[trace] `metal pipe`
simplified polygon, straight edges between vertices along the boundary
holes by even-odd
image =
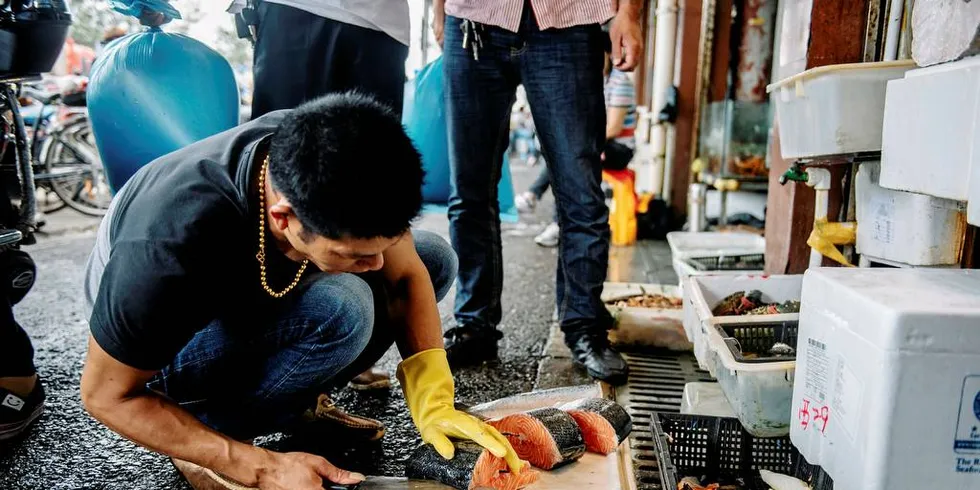
[[[655,42],[655,57],[653,75],[653,89],[651,109],[651,116],[656,119],[666,103],[667,95],[674,77],[674,62],[676,46],[678,0],[666,0],[658,3],[655,27],[656,31]],[[651,145],[654,163],[661,163],[662,195],[666,201],[671,191],[671,162],[666,161],[666,122],[657,121],[651,128]],[[656,187],[656,182],[651,182],[651,188]]]
[[[890,0],[890,6],[885,41],[885,45],[883,57],[883,61],[893,61],[897,59],[899,42],[901,35],[901,27],[905,4],[904,0]]]

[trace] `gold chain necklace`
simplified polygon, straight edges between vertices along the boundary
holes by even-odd
[[[276,292],[270,288],[267,282],[265,246],[265,217],[266,213],[265,200],[265,178],[268,166],[268,157],[266,157],[263,163],[259,178],[259,200],[260,208],[259,231],[259,249],[256,258],[260,266],[260,278],[262,287],[268,294],[274,298],[281,298],[294,288],[298,284],[308,265],[308,259],[304,260],[300,268],[292,282],[285,289],[280,292]]]

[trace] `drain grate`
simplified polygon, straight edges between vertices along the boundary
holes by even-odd
[[[679,413],[685,384],[691,382],[715,382],[707,372],[699,369],[694,354],[663,351],[650,352],[628,352],[624,354],[631,371],[627,384],[616,389],[616,401],[626,408],[633,420],[633,429],[630,439],[631,454],[637,490],[674,490],[664,488],[661,479],[655,437],[651,423],[653,412]]]

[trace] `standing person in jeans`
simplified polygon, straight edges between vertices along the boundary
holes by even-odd
[[[620,1],[593,0],[436,0],[433,27],[437,40],[443,39],[447,112],[453,187],[449,208],[450,232],[460,263],[455,311],[457,325],[445,334],[450,361],[458,365],[492,359],[497,356],[503,275],[499,213],[496,190],[507,145],[508,120],[518,84],[524,85],[554,189],[562,235],[556,278],[556,297],[561,326],[576,361],[594,377],[614,383],[624,383],[628,369],[621,355],[610,347],[606,333],[612,322],[599,296],[607,273],[609,238],[608,213],[600,186],[600,154],[605,138],[605,111],[603,97],[603,47],[608,41],[600,25],[615,16],[610,33],[615,68],[625,71],[633,69],[641,52],[640,26],[641,0]]]
[[[604,72],[604,95],[606,110],[606,139],[601,156],[603,170],[624,170],[632,160],[635,150],[635,140],[634,135],[637,124],[635,87],[628,74],[612,67],[610,56],[607,50]],[[533,212],[541,198],[550,186],[550,174],[545,166],[528,190],[515,198],[517,209],[521,212]],[[556,209],[554,220],[533,240],[539,245],[545,247],[554,247],[559,244],[560,230]]]

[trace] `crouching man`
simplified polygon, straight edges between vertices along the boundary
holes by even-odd
[[[454,385],[444,351],[437,304],[453,283],[458,263],[450,247],[439,236],[409,229],[421,209],[423,172],[420,158],[398,121],[386,107],[358,94],[331,94],[291,110],[277,111],[148,163],[120,190],[104,220],[88,264],[86,292],[92,307],[89,347],[81,382],[82,401],[89,413],[122,436],[172,458],[192,483],[209,479],[265,489],[320,489],[327,483],[353,484],[364,477],[332,466],[326,459],[306,453],[279,453],[252,446],[247,440],[270,432],[303,430],[315,421],[356,427],[372,425],[323,406],[311,411],[308,402],[333,381],[345,381],[372,366],[394,342],[403,356],[397,372],[413,419],[422,436],[447,458],[454,452],[449,438],[474,440],[518,469],[520,463],[506,439],[492,428],[454,408]]]

